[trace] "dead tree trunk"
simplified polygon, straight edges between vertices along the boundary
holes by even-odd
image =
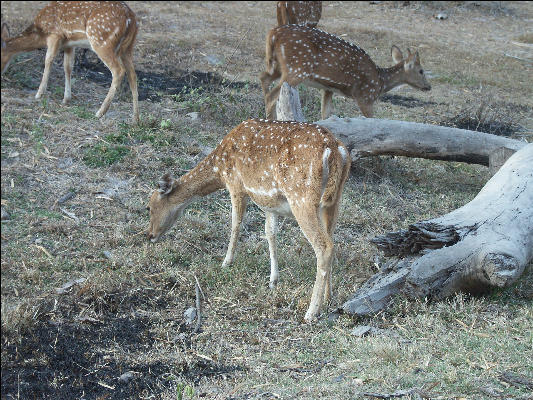
[[[409,229],[378,236],[371,241],[388,256],[407,256],[402,260],[390,263],[361,287],[352,298],[343,305],[343,310],[351,314],[364,315],[384,309],[393,296],[400,293],[412,298],[431,298],[440,299],[459,291],[478,293],[485,292],[491,288],[508,286],[518,278],[533,259],[533,144],[526,144],[522,149],[515,153],[487,183],[475,198],[463,207],[441,217],[412,224]]]

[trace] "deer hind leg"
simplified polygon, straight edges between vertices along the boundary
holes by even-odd
[[[125,69],[120,59],[110,47],[104,48],[102,47],[98,48],[93,46],[94,51],[109,69],[112,74],[112,82],[108,93],[96,115],[97,118],[101,118],[108,110],[111,102],[120,86],[125,74]]]
[[[135,71],[133,62],[132,51],[128,49],[121,57],[123,63],[126,70],[127,77],[130,88],[132,94],[133,108],[133,116],[132,120],[134,124],[138,124],[139,120],[138,92],[137,76]]]
[[[245,213],[247,200],[245,196],[231,193],[232,213],[232,223],[230,240],[225,258],[223,262],[222,267],[227,267],[233,263],[237,243],[240,232],[240,227]]]
[[[337,220],[338,214],[338,203],[334,205],[326,208],[321,208],[319,213],[321,221],[329,237],[332,238],[333,232],[335,228]],[[332,267],[328,270],[328,274],[325,280],[325,284],[324,295],[323,300],[326,305],[329,302],[332,296]],[[332,258],[332,264],[333,262],[333,256]]]
[[[317,207],[311,206],[306,208],[302,208],[292,211],[297,221],[305,236],[311,244],[314,249],[317,261],[317,273],[309,307],[304,318],[308,323],[316,319],[324,302],[326,296],[325,291],[327,287],[327,282],[331,274],[331,263],[333,255],[333,242],[319,218]]]
[[[75,56],[75,48],[64,48],[64,66],[65,80],[64,97],[62,103],[67,104],[71,99],[71,76],[74,64]]]
[[[331,112],[331,108],[332,98],[333,92],[332,92],[328,90],[322,90],[321,105],[321,115],[322,119],[326,119],[330,116]]]
[[[42,79],[39,87],[37,92],[35,96],[36,99],[40,99],[45,92],[47,87],[50,71],[53,60],[57,54],[59,50],[60,40],[56,35],[50,35],[47,40],[47,50],[45,58],[45,66]]]
[[[277,215],[270,212],[265,212],[265,234],[269,245],[269,249],[271,264],[271,270],[269,287],[273,289],[277,286],[279,275],[277,256],[276,239],[275,237],[277,229]]]

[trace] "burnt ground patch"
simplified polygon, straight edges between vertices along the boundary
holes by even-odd
[[[259,84],[251,84],[247,82],[235,81],[231,81],[223,77],[219,73],[197,71],[175,70],[170,71],[166,74],[136,70],[138,85],[139,100],[149,100],[153,102],[160,102],[162,95],[176,95],[195,88],[198,92],[207,91],[220,91],[227,88],[238,89],[250,86],[259,88]],[[75,63],[75,73],[103,86],[109,87],[112,78],[111,73],[107,67],[95,56],[89,56],[86,51],[80,54]],[[120,89],[129,91],[126,78]]]
[[[421,107],[432,105],[436,105],[437,103],[430,101],[425,101],[417,99],[413,97],[404,96],[395,94],[386,94],[380,97],[381,101],[408,108],[412,108]]]
[[[56,305],[52,306],[53,301],[48,300],[38,321],[17,340],[10,340],[9,335],[2,333],[2,399],[14,398],[65,399],[82,398],[131,399],[152,395],[168,390],[176,390],[176,385],[183,381],[198,384],[202,378],[226,377],[244,367],[202,359],[192,359],[184,356],[191,348],[190,332],[179,320],[170,322],[176,333],[181,332],[180,338],[167,344],[173,357],[162,360],[155,357],[135,357],[135,362],[130,361],[133,354],[147,355],[154,351],[154,346],[161,346],[161,340],[153,332],[158,320],[147,312],[139,313],[132,310],[139,306],[163,310],[163,303],[168,304],[168,299],[151,289],[142,291],[136,290],[94,298],[91,309],[96,310],[90,318],[76,318],[80,313],[80,303],[87,307],[87,297],[81,300],[74,294],[61,297]],[[125,381],[118,378],[128,371],[132,377]],[[148,299],[159,298],[149,304]],[[141,359],[149,359],[142,364]]]

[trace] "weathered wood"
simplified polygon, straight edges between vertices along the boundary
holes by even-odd
[[[340,118],[333,116],[325,120],[314,122],[317,124],[326,127],[344,143],[351,152],[352,159],[363,157],[379,155],[394,155],[451,161],[458,161],[489,166],[489,159],[491,154],[503,147],[513,152],[523,148],[527,143],[512,139],[490,134],[448,127],[411,122],[368,118]]]
[[[413,298],[431,298],[440,299],[459,291],[478,293],[484,292],[494,287],[505,287],[516,281],[533,258],[533,144],[528,144],[507,160],[500,170],[492,177],[473,200],[464,206],[441,217],[411,225],[408,229],[379,236],[371,241],[388,255],[407,256],[404,260],[389,262],[382,270],[367,281],[343,307],[344,311],[352,314],[365,315],[385,309],[394,295],[403,294]]]
[[[276,104],[276,112],[277,120],[286,121],[292,121],[305,122],[305,118],[302,111],[300,102],[299,93],[297,89],[292,87],[286,82],[284,82],[281,88],[280,93],[278,100]]]

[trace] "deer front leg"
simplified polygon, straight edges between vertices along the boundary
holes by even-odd
[[[372,118],[373,116],[373,103],[366,102],[362,100],[357,99],[357,103],[364,117],[365,116],[367,118]]]
[[[239,195],[235,195],[231,194],[232,210],[232,223],[230,240],[225,258],[223,262],[222,267],[226,267],[232,264],[234,260],[235,251],[240,231],[240,227],[245,213],[246,205],[246,197]]]
[[[74,64],[74,60],[75,50],[74,48],[65,48],[64,53],[64,65],[65,81],[64,98],[62,102],[63,104],[67,104],[71,99],[71,75]]]
[[[36,99],[40,99],[46,90],[52,63],[59,49],[60,39],[54,35],[50,35],[47,40],[47,50],[45,58],[45,66],[42,79],[39,87],[37,92],[35,96]]]
[[[266,212],[265,219],[265,232],[269,247],[271,266],[270,281],[269,286],[272,290],[277,286],[279,275],[277,256],[276,239],[275,237],[277,229],[277,215],[270,212]]]
[[[331,108],[332,98],[333,92],[332,92],[328,90],[322,90],[321,105],[321,116],[323,120],[328,118],[330,116],[331,112]]]

